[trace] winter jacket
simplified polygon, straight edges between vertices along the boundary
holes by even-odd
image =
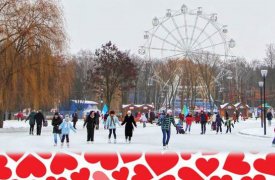
[[[87,124],[87,129],[91,129],[95,128],[96,123],[96,119],[95,117],[91,118],[89,115],[86,119],[86,120],[83,126],[85,127]]]
[[[72,122],[66,121],[64,120],[59,127],[59,129],[61,129],[62,136],[63,135],[68,135],[70,133],[70,129],[74,131],[75,133],[76,131],[73,127],[71,123]]]
[[[35,125],[35,117],[36,113],[35,112],[31,112],[29,116],[27,117],[26,121],[29,120],[29,124],[31,125]]]
[[[72,120],[73,122],[77,122],[78,120],[78,114],[76,112],[72,114]]]
[[[125,123],[125,136],[129,136],[132,137],[132,133],[135,125],[136,128],[137,126],[133,116],[132,115],[130,116],[126,115],[124,119],[124,120],[121,125],[124,125]]]
[[[151,111],[150,114],[150,119],[149,117],[150,121],[154,121],[155,119],[155,113]]]
[[[170,130],[171,126],[171,123],[176,127],[175,121],[173,116],[170,116],[168,115],[160,121],[161,129],[166,130]]]
[[[232,119],[228,119],[227,121],[226,119],[225,126],[230,126],[234,127],[234,124],[232,123]]]
[[[113,118],[110,116],[108,116],[107,120],[105,126],[106,124],[107,129],[116,129],[116,124],[120,125],[118,118],[115,116],[113,116]]]
[[[224,124],[224,122],[220,115],[218,113],[216,116],[216,121],[215,121],[217,126],[222,126],[220,125]]]
[[[61,129],[60,131],[59,127],[62,123],[62,119],[58,116],[57,120],[56,118],[54,118],[52,119],[53,133],[61,134],[59,133],[61,133]]]
[[[272,120],[273,117],[271,112],[268,112],[266,116],[267,116],[267,120]]]
[[[188,115],[186,118],[186,123],[187,125],[191,125],[193,120],[193,119],[192,115]]]
[[[147,122],[147,119],[145,115],[142,115],[140,119],[141,122]]]
[[[44,115],[40,112],[38,112],[34,117],[35,120],[38,125],[42,125],[42,122],[46,121],[45,120]]]
[[[200,119],[201,123],[206,123],[207,122],[207,118],[205,113],[204,113],[200,115]]]

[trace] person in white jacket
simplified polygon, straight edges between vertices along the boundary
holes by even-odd
[[[146,126],[146,124],[148,120],[143,112],[142,115],[140,119],[140,120],[143,124],[143,128],[147,127]]]

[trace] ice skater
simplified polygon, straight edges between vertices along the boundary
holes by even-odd
[[[144,113],[142,113],[142,115],[140,119],[140,120],[143,124],[143,128],[145,128],[146,127],[147,119]]]
[[[207,117],[205,113],[203,112],[205,111],[201,111],[200,117],[201,129],[201,133],[202,135],[206,133],[206,129]]]
[[[61,142],[61,130],[59,128],[60,124],[61,125],[63,121],[62,121],[61,117],[60,117],[58,112],[55,112],[55,113],[52,120],[53,131],[54,139],[54,146],[57,146],[57,138],[58,136]]]
[[[132,111],[128,111],[126,117],[125,115],[124,120],[121,125],[124,125],[125,123],[125,133],[126,143],[129,142],[127,143],[131,143],[131,139],[133,134],[134,126],[137,128],[137,126],[133,116],[131,112]]]
[[[168,110],[167,113],[166,117],[159,119],[161,120],[157,123],[162,126],[161,127],[163,135],[163,142],[162,140],[163,145],[163,149],[168,149],[169,139],[170,141],[171,129],[171,124],[173,124],[175,128],[176,126],[175,121],[173,116],[172,114],[172,110]]]
[[[59,127],[59,128],[61,131],[62,136],[61,141],[61,147],[63,147],[65,138],[66,138],[67,147],[69,147],[69,136],[70,130],[74,130],[72,131],[76,132],[76,130],[71,123],[69,117],[69,115],[65,115],[65,119],[61,124]]]
[[[27,116],[25,123],[28,119],[29,121],[30,129],[29,134],[31,135],[35,135],[33,134],[35,123],[35,118],[34,118],[36,114],[35,110],[33,110],[28,117]]]
[[[226,133],[230,132],[231,134],[231,125],[234,129],[234,124],[232,122],[233,120],[229,118],[229,119],[226,120],[225,125],[227,128]]]
[[[116,143],[116,124],[118,124],[120,126],[119,120],[118,119],[116,115],[115,117],[115,111],[110,111],[110,115],[107,119],[106,124],[107,129],[109,129],[108,143],[111,143],[111,137],[112,133],[114,137],[114,143]]]
[[[275,136],[272,143],[272,146],[275,147]],[[275,127],[274,129],[274,134],[275,132]]]
[[[91,141],[92,144],[94,141],[94,130],[96,125],[96,121],[95,112],[93,111],[91,111],[87,117],[84,123],[83,128],[86,126],[87,128],[87,143],[89,143]]]
[[[216,122],[215,120],[216,126],[216,134],[220,133],[218,132],[222,133],[222,124],[224,124],[224,122],[219,113],[217,113],[216,118]]]
[[[186,117],[186,126],[185,131],[187,134],[187,129],[190,134],[191,126],[193,121],[193,117],[191,113],[190,111]]]

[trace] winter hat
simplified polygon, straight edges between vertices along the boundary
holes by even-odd
[[[172,111],[172,110],[169,109],[167,112],[168,114],[173,112]]]
[[[54,115],[59,115],[58,111],[57,113],[56,111]]]

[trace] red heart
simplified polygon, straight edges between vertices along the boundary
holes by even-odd
[[[107,174],[102,173],[104,172],[96,171],[93,175],[93,179],[96,180],[109,180],[109,178],[105,175]]]
[[[57,179],[56,178],[51,176],[51,177],[46,178],[46,180],[68,180],[66,178],[62,177],[61,177]]]
[[[85,160],[88,162],[93,164],[96,163],[100,162],[101,166],[105,169],[108,170],[112,170],[116,168],[118,164],[118,155],[115,153],[101,154],[85,153],[84,156]]]
[[[224,170],[231,172],[235,174],[242,175],[248,174],[250,171],[250,167],[249,163],[243,161],[244,157],[245,157],[244,153],[230,153],[227,157],[227,158],[223,167]]]
[[[17,162],[17,161],[23,157],[24,153],[6,153],[10,158]]]
[[[185,168],[181,168],[178,173],[178,175],[181,179],[186,180],[192,179],[193,180],[204,180],[197,172],[192,169],[188,167],[183,167]]]
[[[201,158],[196,161],[196,165],[200,171],[208,177],[211,174],[217,169],[219,165],[219,161],[217,159],[213,158],[212,158],[208,160],[204,159],[205,158]]]
[[[26,178],[30,176],[31,174],[36,177],[43,177],[46,173],[46,168],[44,164],[39,160],[32,155],[30,154],[20,162],[16,169],[16,174],[21,178]]]
[[[89,169],[85,168],[82,168],[79,173],[77,172],[72,173],[71,175],[71,179],[74,180],[89,180],[90,174],[90,173]]]
[[[135,161],[141,158],[142,154],[140,153],[131,153],[133,154],[129,153],[122,153],[120,154],[122,159],[124,163],[124,164],[128,164],[127,163]]]
[[[50,159],[52,157],[52,153],[37,153],[41,158],[46,159]]]
[[[0,158],[0,179],[9,179],[11,177],[12,173],[10,169],[6,167],[8,161],[6,157],[1,155]]]
[[[158,176],[171,169],[176,165],[177,165],[179,158],[177,153],[168,153],[164,154],[160,153],[147,153],[149,154],[145,154],[145,158],[148,164],[152,169]]]
[[[232,180],[232,177],[228,175],[226,175],[222,177],[221,178],[217,176],[210,177],[212,178],[209,180]]]
[[[190,160],[192,156],[192,153],[181,153],[181,158],[184,160]]]
[[[266,159],[258,159],[254,162],[254,166],[256,170],[262,173],[263,173],[271,175],[275,175],[275,154],[273,153],[266,155]]]
[[[127,180],[129,173],[129,172],[128,168],[124,167],[119,170],[121,171],[114,171],[112,174],[113,178],[117,180]]]
[[[267,179],[262,175],[257,175],[252,179],[252,178],[247,176],[242,178],[241,180],[265,180]]]
[[[171,175],[168,175],[164,177],[159,180],[176,180],[176,178],[175,177]]]
[[[69,155],[62,153],[57,153],[54,157],[51,163],[50,167],[51,171],[55,174],[59,174],[63,173],[65,169],[72,170],[76,169],[78,165],[78,164],[77,160],[73,157]]]
[[[132,178],[132,180],[149,180],[153,178],[153,177],[149,170],[144,165],[138,164],[140,165],[136,165],[134,169],[135,174]]]

